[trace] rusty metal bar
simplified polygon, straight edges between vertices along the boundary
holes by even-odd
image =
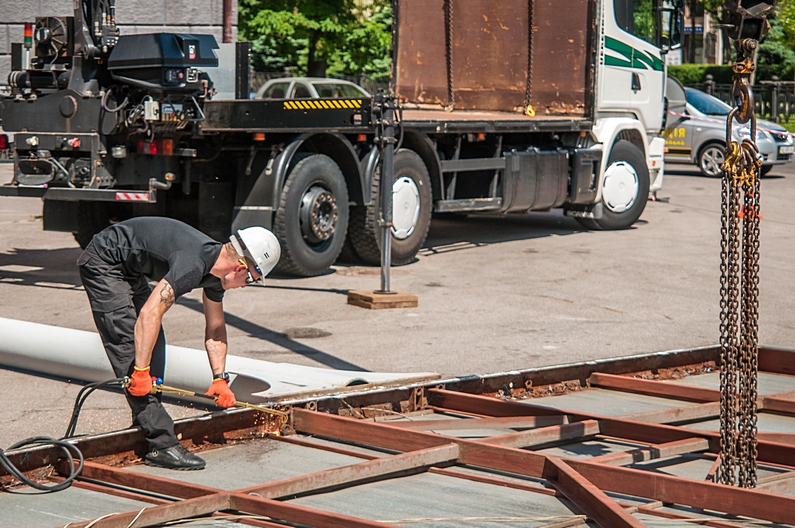
[[[493,429],[497,428],[526,429],[567,424],[568,420],[566,416],[543,416],[521,417],[491,418],[449,420],[391,421],[387,423],[393,426],[407,429],[428,431]]]
[[[610,417],[561,409],[561,413],[569,415],[570,420],[596,419],[600,421],[602,434],[645,443],[665,443],[692,438],[707,438],[710,442],[710,452],[719,453],[719,432],[690,430],[672,426],[639,422],[623,418]],[[485,414],[493,411],[500,417],[512,412],[518,415],[534,415],[538,409],[546,409],[530,403],[521,403],[499,400],[485,396],[464,394],[431,388],[427,393],[428,399],[439,407],[447,408],[452,411],[459,408],[463,410],[472,409]],[[763,441],[758,441],[758,462],[765,462],[791,467],[795,458],[795,446]]]
[[[246,495],[235,493],[230,495],[230,509],[266,516],[272,518],[319,528],[394,528],[393,524],[383,523],[325,511],[313,508],[298,506],[285,502],[268,499],[264,499],[251,495]]]
[[[230,509],[230,495],[226,493],[218,493],[212,495],[149,508],[142,511],[137,510],[129,512],[116,514],[97,520],[91,520],[79,523],[70,523],[68,528],[117,528],[131,525],[132,521],[137,518],[135,525],[141,527],[162,524],[167,522],[180,520],[203,515],[209,515],[221,510]]]
[[[360,463],[322,471],[240,489],[236,493],[253,494],[266,498],[272,499],[319,491],[333,487],[356,485],[365,480],[370,480],[380,477],[393,477],[423,469],[434,465],[454,462],[459,456],[459,447],[455,444],[447,444],[442,446],[395,455]]]
[[[649,380],[599,373],[593,373],[589,379],[590,385],[615,390],[664,398],[701,403],[720,401],[720,391],[712,389],[685,386],[653,380]]]
[[[730,488],[716,484],[638,470],[583,461],[566,459],[567,464],[600,489],[707,509],[714,509],[719,505],[732,505],[731,513],[777,522],[787,522],[795,508],[795,498],[779,496],[747,489]],[[467,440],[446,438],[421,432],[404,430],[383,425],[303,410],[295,409],[294,414],[296,430],[389,449],[400,449],[400,444],[437,443],[457,443],[461,450],[460,463],[542,478],[546,457],[524,450],[488,445]],[[543,463],[539,474],[539,461]]]
[[[556,457],[547,457],[544,473],[544,478],[570,500],[576,504],[585,514],[601,526],[620,528],[644,528],[643,523],[633,517],[601,490],[575,471],[564,461]]]
[[[125,470],[97,463],[86,461],[80,477],[88,478],[134,489],[151,492],[182,499],[188,499],[201,497],[219,493],[221,490],[215,488],[184,482],[178,480],[140,473],[135,471]],[[63,473],[60,467],[59,472]]]
[[[769,396],[765,396],[759,399],[761,400],[758,410],[763,411],[795,417],[795,401]]]
[[[780,349],[776,349],[765,347],[759,347],[758,370],[782,374],[795,375],[795,351]]]
[[[663,424],[704,419],[709,418],[715,418],[719,416],[720,405],[719,402],[713,402],[694,405],[636,413],[622,416],[622,418],[640,422]]]
[[[712,510],[719,508],[732,514],[786,524],[792,522],[792,513],[795,509],[795,497],[777,495],[745,488],[738,488],[635,469],[609,466],[588,461],[567,459],[567,463],[580,474],[604,490],[634,496],[650,498],[683,505]]]
[[[696,438],[649,446],[628,451],[612,453],[590,458],[589,460],[593,462],[614,465],[627,465],[654,459],[664,458],[677,455],[707,450],[709,447],[709,443],[706,439]]]
[[[508,447],[518,447],[529,448],[541,446],[548,446],[552,444],[569,442],[573,440],[581,441],[589,437],[597,435],[601,433],[599,421],[594,420],[585,420],[577,422],[555,426],[546,427],[513,433],[481,438],[472,441]]]

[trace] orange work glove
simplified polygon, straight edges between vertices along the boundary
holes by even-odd
[[[234,393],[231,390],[226,380],[222,379],[215,379],[207,393],[205,393],[206,396],[215,397],[217,404],[222,407],[227,408],[235,406],[236,400]]]
[[[140,397],[145,396],[151,393],[154,378],[150,374],[150,367],[148,366],[142,369],[138,367],[134,367],[134,371],[130,379],[130,383],[128,386],[128,390],[131,395]]]

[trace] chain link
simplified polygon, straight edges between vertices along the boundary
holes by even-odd
[[[453,36],[453,0],[445,0],[444,4],[445,12],[445,36],[447,80],[448,100],[444,111],[453,111],[455,106],[455,98],[453,78],[453,49],[454,45]]]
[[[755,49],[756,45],[745,42],[738,49],[733,91],[737,105],[730,113],[727,119],[725,160],[722,166],[721,208],[720,323],[721,364],[720,371],[721,396],[720,405],[720,464],[717,474],[717,481],[727,485],[736,485],[747,488],[755,488],[757,479],[757,413],[758,325],[759,217],[760,162],[756,142],[756,120],[749,108],[753,110],[753,96],[747,78],[754,69],[750,58],[741,52]],[[731,140],[734,119],[743,123],[750,121],[750,137],[739,143]]]

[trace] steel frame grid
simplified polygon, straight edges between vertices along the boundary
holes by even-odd
[[[667,423],[717,417],[716,391],[594,371],[588,379],[589,386],[691,402],[688,406],[615,417],[548,408],[535,403],[544,399],[516,402],[489,395],[475,395],[428,387],[424,394],[428,409],[447,415],[466,417],[465,429],[514,428],[522,431],[475,439],[462,439],[438,434],[446,429],[462,428],[461,420],[371,421],[294,408],[292,424],[297,433],[330,439],[335,445],[307,438],[271,437],[279,441],[342,453],[366,460],[360,463],[232,491],[228,491],[126,471],[89,460],[76,486],[151,503],[152,508],[81,523],[71,523],[68,528],[114,526],[148,526],[199,515],[212,515],[258,526],[283,526],[282,522],[316,526],[386,526],[390,525],[290,504],[284,498],[318,493],[426,471],[432,473],[564,498],[600,526],[645,526],[631,514],[639,513],[715,527],[740,527],[717,515],[699,516],[662,509],[671,504],[786,524],[795,524],[795,498],[779,494],[795,492],[795,433],[760,435],[759,462],[782,472],[760,481],[757,490],[733,488],[722,485],[623,467],[642,461],[696,453],[716,460],[706,480],[713,476],[720,440],[717,432],[688,430]],[[637,444],[637,448],[584,460],[567,459],[531,451],[539,446],[560,445],[592,438],[615,439]],[[220,416],[201,426],[190,423],[181,426],[193,439],[256,428],[258,414],[249,411]],[[795,417],[794,390],[760,397],[760,410]],[[765,370],[795,378],[795,352],[775,350],[775,361],[760,361]],[[396,453],[378,456],[339,446],[340,442]],[[142,439],[129,434],[110,443],[123,451]],[[630,506],[614,494],[648,500],[645,504]],[[500,478],[500,472],[535,479],[530,483]],[[473,474],[455,466],[485,469],[487,473]],[[229,512],[243,512],[261,517],[240,519]],[[57,469],[63,473],[66,469],[61,462]],[[539,487],[538,482],[545,482],[550,488]]]

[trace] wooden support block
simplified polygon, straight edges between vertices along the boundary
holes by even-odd
[[[403,308],[412,308],[418,306],[418,295],[402,292],[396,292],[384,293],[373,291],[348,291],[348,304],[354,305],[370,309]]]

